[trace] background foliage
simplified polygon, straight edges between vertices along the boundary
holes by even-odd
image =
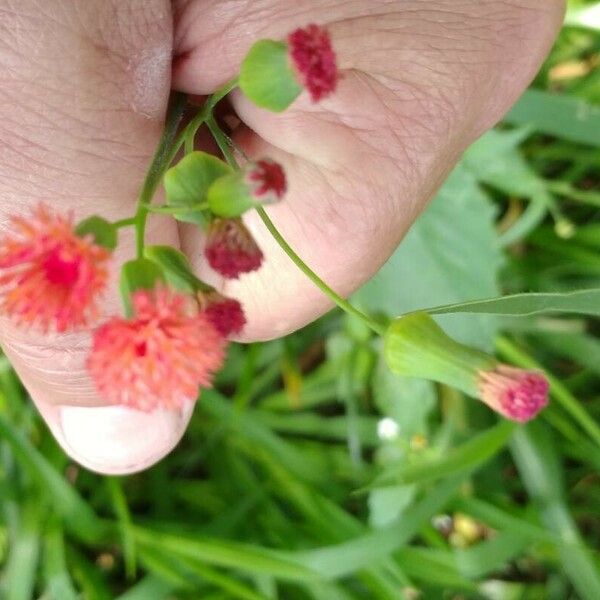
[[[382,363],[380,343],[358,324],[335,312],[286,339],[234,348],[215,391],[204,393],[183,442],[172,455],[145,473],[125,478],[103,478],[76,467],[58,448],[36,414],[6,360],[0,363],[0,527],[1,597],[8,599],[100,600],[219,599],[311,599],[319,600],[443,598],[535,599],[600,598],[600,426],[600,350],[598,318],[565,315],[513,317],[467,314],[439,316],[444,328],[463,341],[495,350],[501,358],[524,366],[542,365],[552,376],[552,403],[539,420],[524,428],[501,421],[477,403],[447,388],[392,376]],[[412,309],[521,292],[552,292],[600,286],[600,2],[571,2],[566,26],[536,81],[499,127],[474,144],[388,264],[354,299],[367,310],[392,315]]]

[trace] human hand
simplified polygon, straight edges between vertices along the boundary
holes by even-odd
[[[129,215],[161,130],[170,87],[194,94],[208,94],[235,74],[246,51],[259,37],[282,38],[292,29],[313,22],[328,26],[343,74],[335,95],[315,106],[303,94],[285,114],[275,115],[256,108],[237,92],[231,102],[244,124],[233,135],[250,156],[272,156],[286,167],[290,194],[268,211],[286,238],[307,263],[338,292],[346,296],[369,278],[385,261],[467,145],[499,119],[533,77],[561,24],[562,0],[467,0],[457,5],[453,0],[339,1],[322,6],[317,2],[208,0],[148,0],[72,2],[68,0],[1,2],[0,45],[0,215],[5,226],[16,207],[25,214],[41,200],[82,217],[97,212],[115,220]],[[165,455],[182,437],[192,410],[144,413],[121,407],[105,407],[96,393],[84,367],[90,332],[49,337],[17,329],[3,318],[0,335],[2,345],[56,438],[72,457],[89,468],[106,473],[123,473],[145,468]],[[302,326],[329,308],[328,301],[288,260],[253,214],[246,221],[267,259],[261,270],[222,284],[225,293],[242,301],[248,321],[243,340],[275,338]],[[200,274],[219,284],[202,259],[202,240],[197,230],[155,217],[148,226],[150,242],[182,247]],[[115,261],[131,256],[134,239],[124,232]],[[102,307],[109,314],[120,310],[115,284]]]

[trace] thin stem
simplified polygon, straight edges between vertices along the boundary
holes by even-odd
[[[165,127],[152,161],[145,178],[138,200],[138,208],[135,216],[136,234],[136,247],[138,259],[143,256],[145,228],[149,205],[166,169],[172,161],[179,147],[175,148],[173,144],[187,101],[185,94],[175,93],[172,97],[166,120]]]
[[[189,123],[178,139],[179,147],[184,143],[186,155],[194,150],[194,142],[196,134],[201,125],[209,118],[210,118],[215,107],[219,102],[237,86],[238,82],[238,78],[236,77],[227,82],[212,95],[208,98],[200,111]]]
[[[219,126],[212,114],[205,120],[207,125],[226,161],[232,168],[239,169],[239,166],[234,156],[229,139]]]
[[[208,201],[194,205],[190,206],[171,206],[167,205],[153,206],[148,206],[148,210],[151,212],[166,214],[173,214],[186,213],[198,211],[202,211],[207,210],[209,207]]]
[[[131,226],[136,224],[136,218],[134,217],[129,217],[131,218],[127,218],[113,222],[113,226],[117,229],[126,227]]]
[[[375,332],[383,336],[386,330],[385,326],[379,323],[359,310],[329,287],[320,277],[309,268],[290,246],[277,229],[262,206],[256,209],[265,226],[282,249],[303,273],[327,296],[344,311],[351,315],[357,317],[370,327]]]

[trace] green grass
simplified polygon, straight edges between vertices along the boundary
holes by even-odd
[[[381,343],[359,323],[335,312],[284,340],[233,348],[216,390],[203,394],[183,442],[167,459],[140,475],[106,479],[76,467],[56,446],[6,361],[0,363],[0,598],[11,600],[38,598],[57,600],[276,599],[357,600],[414,598],[416,589],[426,598],[552,599],[600,599],[600,360],[598,291],[571,295],[572,291],[600,289],[600,77],[597,69],[574,78],[557,79],[557,65],[600,58],[600,31],[586,26],[579,8],[600,3],[573,3],[568,22],[538,78],[501,125],[472,147],[382,272],[354,297],[358,307],[383,318],[434,305],[443,328],[460,340],[491,350],[509,363],[545,368],[552,382],[552,404],[535,423],[524,427],[502,422],[476,402],[446,387],[391,375],[381,360]],[[509,299],[480,302],[509,294]]]

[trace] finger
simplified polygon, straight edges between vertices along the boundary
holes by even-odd
[[[449,0],[426,3],[408,0],[393,2],[333,2],[324,9],[316,3],[264,2],[242,6],[235,2],[177,2],[174,85],[192,93],[207,93],[235,74],[246,50],[258,37],[284,38],[289,31],[310,21],[328,25],[343,73],[336,94],[316,106],[303,95],[284,114],[274,114],[255,107],[239,92],[231,97],[236,111],[248,129],[238,135],[250,156],[271,155],[285,165],[290,183],[285,202],[268,210],[277,226],[307,264],[343,296],[352,292],[381,266],[469,143],[502,116],[535,74],[560,25],[564,2],[503,2],[474,0],[457,4]],[[240,298],[248,312],[247,339],[264,339],[292,331],[321,314],[330,304],[276,246],[256,215],[248,215],[247,222],[268,257],[260,271],[226,284],[226,290]],[[183,246],[201,269],[200,242],[187,230]],[[217,43],[227,50],[214,62]],[[222,35],[213,36],[216,26]]]
[[[161,132],[170,86],[170,62],[172,46],[170,5],[167,0],[137,0],[128,2],[97,0],[84,2],[24,0],[18,3],[3,2],[0,24],[2,84],[0,90],[0,218],[3,227],[8,227],[8,215],[17,211],[25,214],[41,200],[64,213],[74,209],[76,220],[97,213],[113,221],[131,215],[144,174]],[[1,344],[63,449],[81,464],[101,472],[119,473],[143,468],[168,452],[182,436],[191,410],[154,412],[148,415],[120,407],[104,407],[84,367],[90,347],[90,332],[47,336],[21,330],[5,319],[0,323]],[[112,284],[101,309],[105,315],[122,311],[115,284],[119,263],[133,255],[133,232],[123,230],[111,277]],[[178,244],[177,230],[169,223],[151,222],[148,235],[158,243]]]

